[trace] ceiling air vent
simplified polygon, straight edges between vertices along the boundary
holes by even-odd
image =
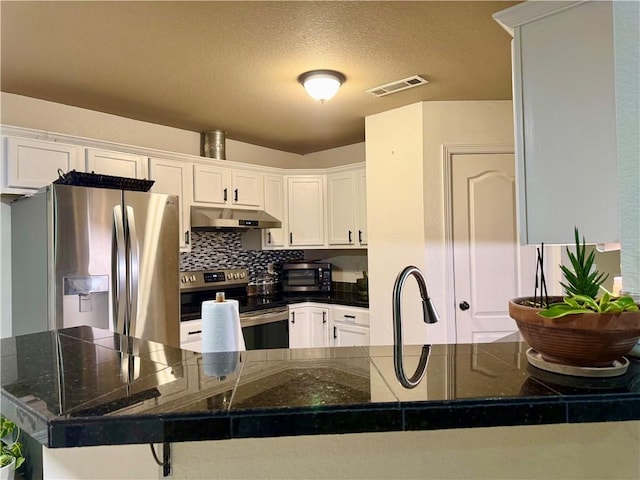
[[[428,80],[418,75],[415,75],[410,77],[367,90],[366,92],[376,97],[380,97],[428,83]]]

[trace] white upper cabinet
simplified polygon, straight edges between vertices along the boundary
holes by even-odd
[[[22,138],[6,137],[5,143],[6,153],[3,171],[2,193],[26,194],[49,184],[59,178],[59,171],[65,173],[73,170],[84,171],[82,160],[83,148],[73,145],[68,145],[55,142]]]
[[[194,184],[194,202],[213,205],[214,206],[263,208],[263,173],[248,170],[236,169],[204,164],[194,164],[193,168]]]
[[[367,242],[366,219],[366,175],[364,169],[360,170],[327,175],[328,243],[331,246],[354,247],[364,247]]]
[[[357,241],[360,246],[366,246],[368,242],[367,223],[367,199],[366,176],[366,172],[365,168],[355,172],[356,182],[356,210],[358,234]]]
[[[354,245],[356,230],[355,224],[356,218],[355,197],[355,184],[352,172],[327,175],[328,217],[328,241],[329,245],[334,245],[350,246]]]
[[[194,202],[199,203],[207,203],[220,206],[225,206],[230,205],[230,196],[231,170],[227,168],[201,164],[193,164],[193,188]]]
[[[187,162],[156,158],[149,158],[149,169],[150,179],[155,181],[150,192],[176,195],[179,197],[180,205],[180,214],[179,219],[180,225],[179,234],[180,236],[179,243],[181,251],[188,251],[190,248],[190,208],[192,192],[191,190],[192,180],[192,164]]]
[[[266,212],[279,220],[283,223],[283,228],[271,229],[265,229],[263,232],[263,248],[282,248],[284,245],[284,233],[286,230],[284,210],[285,204],[284,198],[285,194],[284,185],[284,176],[268,174],[264,176],[264,208]]]
[[[494,18],[513,34],[513,87],[518,194],[518,216],[521,241],[528,244],[573,243],[574,225],[590,243],[620,242],[615,103],[615,82],[612,2],[526,2],[495,14]]]
[[[233,169],[231,174],[232,184],[232,204],[241,207],[248,206],[246,207],[262,208],[264,203],[263,184],[263,174],[258,172]]]
[[[324,225],[325,219],[324,210],[324,186],[325,176],[308,176],[293,176],[287,177],[287,207],[288,245],[292,247],[321,247],[325,245],[324,235],[325,229]]]
[[[148,178],[146,157],[139,155],[88,148],[85,153],[86,161],[86,171],[100,174],[130,178],[143,179]]]

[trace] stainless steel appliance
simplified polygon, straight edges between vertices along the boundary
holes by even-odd
[[[177,196],[103,188],[94,188],[52,184],[31,197],[22,198],[12,204],[12,304],[13,334],[17,335],[58,328],[85,325],[108,329],[116,332],[179,347],[179,289],[178,200]]]
[[[331,264],[319,262],[293,262],[283,264],[282,271],[282,292],[301,292],[305,293],[322,292],[331,292]]]
[[[214,300],[218,292],[225,292],[225,298],[238,300],[239,306],[240,322],[247,349],[289,348],[288,325],[288,309],[286,301],[279,295],[247,295],[247,287],[249,280],[249,273],[247,269],[221,269],[218,270],[182,272],[180,276],[181,325],[189,328],[183,328],[182,344],[196,344],[201,335],[201,306],[203,301]]]

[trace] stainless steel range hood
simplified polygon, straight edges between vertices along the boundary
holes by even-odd
[[[238,229],[243,230],[254,229],[281,228],[281,221],[262,210],[236,209],[208,207],[191,206],[191,229],[194,231],[212,231],[220,229]]]

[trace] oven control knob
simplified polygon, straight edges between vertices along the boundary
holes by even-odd
[[[189,280],[192,284],[193,283],[196,281],[196,276],[194,275],[192,275]]]
[[[228,273],[226,277],[228,281],[229,280],[232,279],[233,275],[232,273]]]
[[[187,280],[185,276],[182,276],[181,278],[181,282],[184,283],[186,283]]]
[[[235,272],[237,273],[234,273],[234,279],[238,279],[239,277],[239,273]]]
[[[240,278],[245,278],[246,274],[245,272],[241,272],[240,274]]]

